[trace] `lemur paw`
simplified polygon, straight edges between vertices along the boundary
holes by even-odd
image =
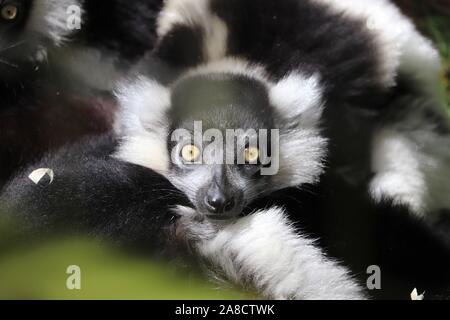
[[[218,231],[217,227],[202,215],[200,214],[194,209],[188,207],[180,206],[176,206],[173,210],[178,217],[175,228],[175,236],[177,240],[187,243],[189,245],[194,245],[199,242],[210,240],[214,238]]]

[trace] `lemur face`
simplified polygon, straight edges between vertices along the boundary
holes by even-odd
[[[273,109],[270,105],[267,90],[261,82],[243,76],[216,74],[210,74],[206,76],[195,76],[178,83],[172,92],[169,116],[171,124],[168,145],[171,159],[170,176],[173,183],[189,197],[199,212],[213,219],[226,219],[238,216],[242,212],[244,207],[266,188],[271,178],[262,174],[263,167],[271,166],[272,133],[275,129]]]
[[[320,77],[314,74],[291,73],[277,82],[270,81],[262,68],[237,59],[228,59],[204,65],[185,73],[167,88],[155,81],[142,76],[121,83],[116,92],[122,109],[116,128],[121,140],[115,156],[121,160],[149,168],[165,176],[181,191],[186,194],[200,214],[215,219],[226,219],[238,216],[248,204],[262,196],[281,189],[316,183],[323,171],[323,160],[327,152],[327,140],[322,135],[320,127],[324,100]]]
[[[79,15],[81,18],[81,7],[78,0],[0,0],[0,69],[3,78],[14,74],[27,63],[41,61],[45,59],[48,48],[52,46],[56,46],[62,43],[70,34],[74,32],[73,15]]]

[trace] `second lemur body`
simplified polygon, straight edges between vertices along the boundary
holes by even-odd
[[[405,166],[403,171],[394,157],[383,158],[386,145],[414,146],[417,142],[414,130],[429,122],[426,131],[447,141],[447,127],[434,91],[439,65],[436,51],[388,1],[342,1],[312,0],[308,1],[202,0],[168,1],[157,20],[159,41],[155,52],[159,58],[173,66],[187,69],[182,76],[165,87],[141,76],[121,86],[118,93],[122,111],[117,128],[119,139],[98,155],[89,143],[88,153],[95,155],[86,163],[63,161],[83,147],[69,148],[65,157],[51,155],[34,166],[53,168],[63,182],[63,188],[57,181],[43,189],[38,189],[22,174],[10,184],[2,200],[21,215],[39,217],[38,213],[52,212],[44,217],[46,222],[65,214],[65,197],[52,197],[53,191],[93,200],[79,220],[84,230],[115,237],[132,232],[137,227],[130,218],[136,216],[150,223],[159,239],[171,234],[167,239],[183,240],[214,269],[229,279],[256,289],[267,297],[285,299],[361,299],[366,297],[407,298],[414,286],[427,291],[430,297],[445,297],[448,293],[450,258],[449,249],[420,216],[429,217],[447,205],[442,196],[437,209],[422,201],[433,194],[434,174],[446,170],[444,165],[426,167],[421,157],[413,159],[418,165]],[[172,140],[172,133],[195,134],[195,121],[201,121],[205,130],[210,129],[225,136],[226,129],[279,130],[279,148],[267,150],[245,144],[232,155],[248,157],[256,163],[222,163],[227,154],[222,146],[208,148],[216,140]],[[129,219],[106,221],[94,217],[106,215],[103,209],[108,197],[107,190],[139,190],[140,180],[128,172],[148,168],[149,180],[172,182],[164,187],[177,197],[166,202],[158,200],[167,192],[144,184],[142,196],[109,204]],[[382,269],[382,291],[363,290],[366,269],[373,264]],[[386,115],[393,107],[402,107],[421,121],[386,121]],[[410,173],[427,179],[411,181],[405,189],[391,188]],[[97,177],[106,188],[97,188],[71,177],[82,176]],[[418,148],[418,154],[427,155],[440,164],[446,156],[427,152],[427,148]],[[260,175],[265,166],[276,165],[278,169],[274,175]],[[402,95],[425,99],[415,108]],[[421,181],[431,181],[430,188],[409,188]],[[259,154],[271,154],[273,161],[262,163]],[[195,163],[200,154],[208,163]],[[124,183],[112,177],[131,177]],[[259,138],[250,135],[243,138],[259,142]],[[30,220],[33,225],[41,225],[39,218]],[[427,65],[425,73],[415,66]],[[108,179],[108,166],[115,173]],[[300,231],[291,225],[296,221]]]

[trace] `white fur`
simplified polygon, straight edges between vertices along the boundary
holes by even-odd
[[[324,170],[324,160],[327,153],[327,139],[322,136],[320,130],[316,129],[309,129],[307,128],[281,132],[280,137],[280,152],[279,171],[277,175],[273,176],[273,180],[272,187],[279,189],[300,186],[304,184],[312,184],[317,182]]]
[[[374,199],[378,202],[391,198],[397,204],[407,204],[412,211],[421,216],[425,210],[426,181],[421,166],[421,160],[419,151],[414,142],[410,140],[403,134],[397,131],[393,128],[385,128],[378,133],[375,139],[373,153],[372,167],[376,174],[370,185],[370,191]]]
[[[281,209],[271,208],[241,219],[220,229],[214,237],[205,239],[197,244],[198,253],[215,266],[230,280],[241,285],[246,285],[251,289],[255,289],[266,297],[273,299],[337,300],[365,299],[362,289],[350,275],[347,270],[325,256],[312,240],[304,236],[292,227]]]
[[[390,123],[379,129],[374,141],[372,164],[372,169],[376,174],[371,183],[371,193],[375,200],[380,201],[386,198],[392,199],[397,203],[407,205],[416,215],[429,219],[433,219],[430,213],[443,209],[450,209],[450,135],[441,135],[436,129],[436,124],[427,119],[423,114],[425,109],[435,110],[433,102],[416,98],[403,100],[396,106],[401,115],[399,120]],[[407,114],[401,114],[404,109],[409,110]]]
[[[216,60],[224,57],[226,53],[228,33],[227,25],[218,17],[211,12],[210,7],[210,0],[166,0],[164,8],[161,12],[157,22],[157,33],[160,38],[167,34],[175,25],[194,26],[202,28],[204,35],[204,52],[206,58],[210,61]]]
[[[320,79],[318,75],[307,76],[294,72],[277,83],[270,91],[270,101],[278,110],[283,116],[288,121],[292,120],[297,122],[301,121],[303,127],[314,127],[319,124],[323,110],[323,88],[320,83]]]
[[[422,91],[426,94],[436,97],[441,65],[439,55],[437,51],[433,46],[431,42],[420,34],[410,20],[389,0],[372,0],[368,1],[356,0],[313,0],[325,5],[335,12],[342,13],[350,17],[363,20],[368,29],[375,35],[378,45],[378,52],[380,64],[380,80],[387,86],[395,85],[398,74],[403,74],[412,80],[416,81],[417,89]]]
[[[228,57],[220,60],[209,62],[193,68],[189,70],[183,75],[180,78],[177,82],[183,80],[187,78],[201,75],[220,74],[243,75],[257,80],[261,82],[267,86],[273,86],[274,84],[269,81],[269,77],[267,73],[263,67],[257,64],[247,61],[243,59]]]
[[[152,169],[162,174],[166,174],[168,169],[170,159],[168,153],[166,140],[168,133],[166,114],[167,109],[170,107],[170,90],[151,80],[139,76],[136,80],[128,81],[121,84],[117,90],[117,96],[121,107],[120,122],[117,126],[117,133],[121,136],[123,140],[117,152],[116,157],[124,161],[147,167]]]
[[[70,6],[75,5],[82,9],[80,1],[76,0],[34,0],[33,5],[28,22],[27,21],[26,29],[30,32],[39,34],[53,41],[57,45],[61,44],[73,31],[68,28],[67,23],[69,17],[67,10]]]

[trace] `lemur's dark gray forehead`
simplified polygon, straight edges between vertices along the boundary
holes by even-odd
[[[184,127],[195,121],[202,121],[205,128],[229,129],[273,129],[273,115],[274,111],[270,103],[268,89],[265,84],[254,78],[239,74],[213,73],[205,75],[198,75],[183,79],[173,87],[171,98],[171,107],[169,111],[169,118],[173,127]]]

